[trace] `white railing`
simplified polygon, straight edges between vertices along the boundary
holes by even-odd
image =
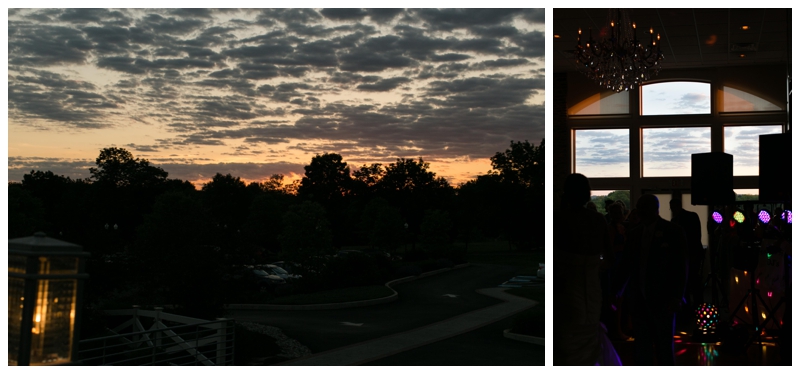
[[[135,308],[130,309],[105,311],[106,316],[127,316],[131,317],[113,329],[106,329],[107,336],[80,341],[79,357],[80,365],[215,365],[220,366],[233,365],[235,320],[221,318],[214,321],[209,321],[162,312],[164,308],[156,308],[152,311]],[[149,322],[150,328],[144,328]],[[141,321],[146,318],[145,323]]]

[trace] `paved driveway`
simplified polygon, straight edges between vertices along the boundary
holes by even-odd
[[[516,274],[516,267],[508,266],[478,264],[395,286],[400,298],[392,303],[359,308],[315,311],[269,311],[245,310],[235,311],[232,316],[240,321],[250,321],[280,328],[288,336],[307,346],[313,353],[317,353],[421,327],[472,311],[500,303],[498,299],[476,293],[475,289],[495,287]],[[496,365],[504,365],[501,361]]]

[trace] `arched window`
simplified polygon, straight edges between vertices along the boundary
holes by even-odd
[[[573,116],[602,115],[612,115],[627,114],[630,112],[629,105],[629,92],[627,91],[616,93],[612,91],[606,91],[606,92],[594,94],[568,109],[568,115]]]
[[[783,110],[780,106],[761,96],[741,90],[726,86],[722,88],[721,100],[722,99],[721,111],[726,113],[737,112],[751,112],[774,111],[779,111]]]
[[[641,87],[641,112],[642,116],[659,115],[707,114],[711,114],[711,91],[709,83],[699,82],[677,81],[679,82],[667,82],[647,84]]]

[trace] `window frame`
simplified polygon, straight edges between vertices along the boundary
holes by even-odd
[[[741,112],[721,112],[721,103],[722,87],[726,85],[753,94],[758,91],[743,89],[741,84],[727,84],[737,78],[731,72],[730,79],[725,80],[726,73],[710,70],[678,71],[671,77],[663,77],[647,84],[652,84],[668,82],[701,82],[710,84],[710,100],[711,112],[707,114],[642,115],[641,101],[642,87],[637,88],[638,94],[632,92],[628,95],[630,100],[629,113],[609,115],[566,115],[566,122],[570,135],[570,173],[576,172],[575,130],[612,130],[629,129],[630,167],[629,177],[595,178],[588,176],[593,190],[630,190],[632,199],[638,198],[643,190],[689,190],[691,185],[691,176],[681,177],[643,177],[643,129],[654,128],[710,127],[711,152],[724,152],[724,128],[730,126],[781,125],[783,134],[787,131],[788,115],[786,111]],[[567,97],[568,113],[570,101],[575,104],[603,89],[598,87],[590,88],[580,81],[581,77],[576,75],[568,80],[568,92],[591,92],[582,99],[578,97]],[[734,189],[758,189],[758,176],[734,176]],[[770,102],[777,102],[773,97],[761,97]]]

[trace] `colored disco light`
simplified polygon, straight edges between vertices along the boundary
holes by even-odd
[[[758,215],[759,220],[763,223],[766,224],[770,221],[770,213],[765,210],[761,210]]]
[[[704,334],[710,333],[714,333],[717,325],[719,321],[719,314],[718,309],[716,306],[706,303],[704,303],[696,309],[697,325],[698,329]]]
[[[743,223],[745,219],[745,218],[744,214],[740,211],[736,211],[733,216],[734,220],[739,223]]]
[[[782,212],[781,218],[785,221],[790,224],[792,223],[792,212],[789,210]]]
[[[718,224],[720,224],[721,223],[723,219],[722,215],[718,212],[714,211],[712,215],[713,220]]]

